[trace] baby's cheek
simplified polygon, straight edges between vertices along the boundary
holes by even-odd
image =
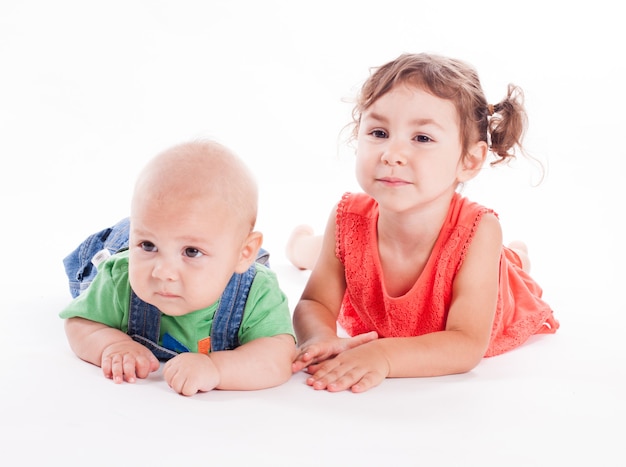
[[[129,262],[129,280],[131,289],[141,298],[145,300],[143,297],[147,295],[149,284],[150,272],[144,267],[133,262]]]

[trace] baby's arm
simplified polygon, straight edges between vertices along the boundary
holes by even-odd
[[[117,383],[125,382],[135,382],[137,378],[145,378],[152,372],[159,368],[159,362],[149,349],[135,341],[131,337],[119,330],[97,322],[77,317],[65,319],[65,329],[69,344],[72,349],[79,358],[102,368],[104,375]]]
[[[208,355],[197,353],[183,353],[170,360],[164,365],[163,374],[166,381],[175,391],[181,394],[190,396],[198,392],[205,392],[214,389],[237,390],[254,390],[267,388],[279,385],[287,381],[291,375],[291,365],[295,352],[295,342],[292,336],[285,334],[275,336],[258,338],[232,350],[213,352]]]
[[[488,346],[497,301],[500,257],[502,242],[500,226],[494,215],[484,215],[453,286],[453,295],[445,330],[416,337],[390,338],[378,339],[347,350],[326,361],[308,367],[311,376],[306,382],[316,389],[326,389],[330,391],[339,391],[350,389],[355,392],[361,392],[375,386],[387,377],[415,377],[445,375],[470,371],[480,362]]]

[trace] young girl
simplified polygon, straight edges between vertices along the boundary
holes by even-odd
[[[510,84],[506,98],[496,105],[488,105],[475,70],[459,60],[424,54],[406,54],[376,70],[364,84],[353,113],[357,180],[365,193],[346,193],[331,212],[323,239],[304,226],[295,229],[287,248],[288,258],[298,267],[313,270],[292,318],[300,347],[292,371],[308,370],[307,384],[318,390],[363,392],[379,384],[387,377],[414,377],[444,375],[470,371],[485,357],[497,355],[519,346],[536,333],[554,333],[559,326],[550,307],[541,298],[542,290],[527,273],[529,264],[524,243],[502,246],[502,232],[496,213],[459,195],[457,188],[477,175],[491,150],[499,164],[512,158],[516,147],[521,151],[526,119],[521,90]],[[342,338],[337,335],[337,321],[350,337]]]

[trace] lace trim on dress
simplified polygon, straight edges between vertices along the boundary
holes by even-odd
[[[497,216],[494,211],[486,208],[480,210],[477,214],[471,227],[469,235],[465,242],[462,246],[458,264],[455,273],[458,273],[465,259],[468,250],[473,240],[475,234],[482,218],[485,213],[492,213]],[[456,248],[456,242],[455,242],[453,248]],[[456,236],[459,236],[458,232]]]
[[[344,264],[345,251],[341,239],[346,238],[343,234],[343,225],[341,219],[345,217],[346,204],[347,200],[350,196],[350,192],[347,192],[342,195],[341,201],[338,204],[335,219],[336,230],[335,249],[335,253],[337,258]]]

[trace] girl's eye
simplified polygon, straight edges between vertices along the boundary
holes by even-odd
[[[432,140],[431,138],[425,135],[419,135],[415,137],[416,141],[424,143],[431,142]]]
[[[376,138],[386,138],[387,136],[386,132],[382,130],[377,129],[370,132],[371,135]]]
[[[156,246],[151,242],[147,241],[144,241],[140,243],[140,246],[144,251],[149,252],[156,252],[157,250]]]
[[[192,247],[189,247],[184,250],[185,257],[186,256],[192,258],[196,258],[202,256],[203,254],[202,252],[197,249]]]

